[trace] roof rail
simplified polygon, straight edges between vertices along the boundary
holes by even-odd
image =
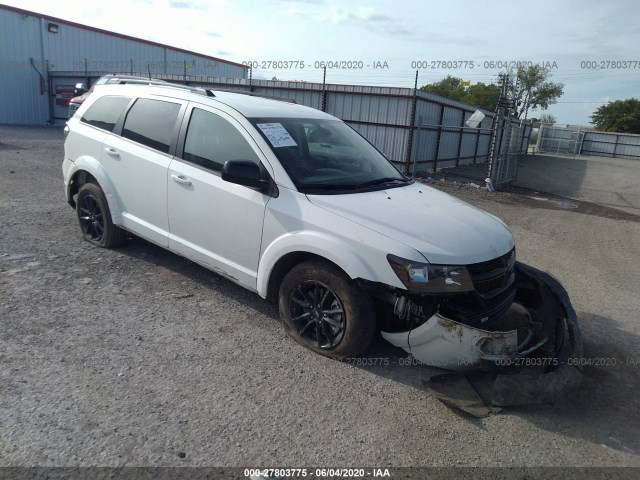
[[[215,91],[245,95],[249,96],[258,97],[290,103],[297,104],[297,102],[292,98],[284,97],[280,97],[269,95],[261,94],[253,92],[248,92],[238,91],[219,89],[215,89]]]
[[[189,91],[189,92],[209,97],[215,97],[215,95],[211,89],[207,89],[202,87],[196,87],[187,85],[177,84],[169,82],[155,84],[151,84],[154,86],[164,88],[175,88]]]
[[[148,85],[167,88],[175,88],[189,91],[193,93],[209,97],[215,97],[214,93],[209,89],[174,83],[168,81],[150,77],[122,76],[115,75],[106,83],[128,85]]]

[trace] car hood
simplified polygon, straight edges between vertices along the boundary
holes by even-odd
[[[410,185],[378,191],[336,195],[307,195],[310,202],[317,206],[411,247],[421,253],[431,264],[471,264],[493,259],[510,251],[514,245],[513,235],[509,228],[498,218],[445,193],[419,183],[414,183]]]

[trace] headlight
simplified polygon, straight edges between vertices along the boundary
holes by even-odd
[[[474,291],[472,280],[465,266],[459,266],[433,265],[432,264],[416,262],[402,258],[389,254],[387,258],[393,270],[408,290],[421,293],[452,293]]]

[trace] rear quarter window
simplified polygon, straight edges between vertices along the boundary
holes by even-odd
[[[104,96],[95,101],[84,113],[81,118],[81,122],[88,124],[107,131],[112,132],[120,116],[130,101],[131,97],[117,96]]]

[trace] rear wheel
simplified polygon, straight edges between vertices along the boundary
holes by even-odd
[[[82,186],[78,193],[76,201],[76,207],[79,223],[84,239],[95,245],[105,248],[111,248],[122,244],[125,239],[125,232],[113,224],[107,201],[101,188],[97,185],[93,183],[87,183]]]
[[[361,355],[369,346],[375,333],[375,319],[373,303],[369,296],[363,293],[359,287],[339,269],[330,263],[319,260],[312,260],[300,264],[291,269],[284,278],[280,287],[279,298],[280,315],[288,334],[298,342],[324,356],[340,359]]]

